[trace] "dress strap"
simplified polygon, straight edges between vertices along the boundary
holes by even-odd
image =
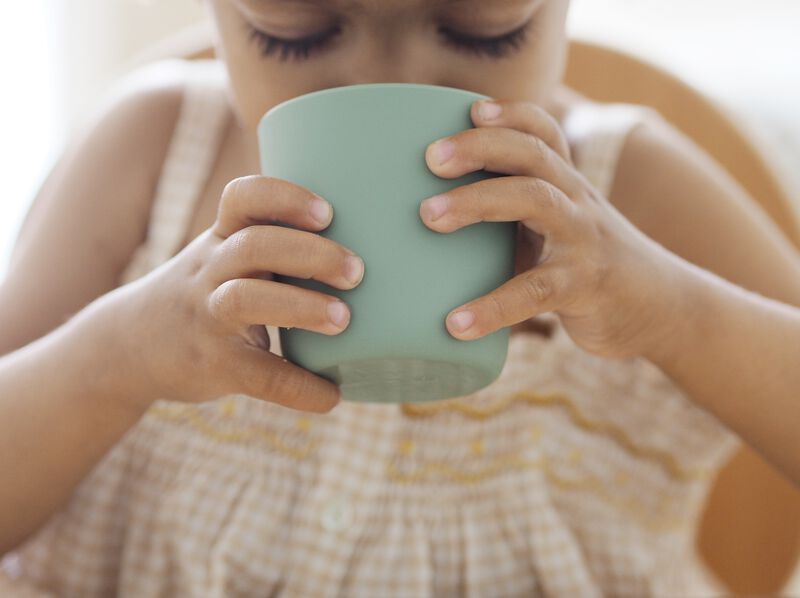
[[[572,110],[563,123],[563,128],[573,148],[573,159],[576,166],[607,199],[611,192],[620,155],[627,137],[637,125],[641,124],[654,113],[653,109],[642,105],[622,103],[587,103]]]
[[[150,271],[176,254],[188,230],[195,205],[201,195],[212,170],[230,114],[223,72],[218,60],[213,60],[181,61],[186,83],[180,111],[160,175],[153,203],[145,242],[138,249],[127,271],[127,279],[136,278]]]

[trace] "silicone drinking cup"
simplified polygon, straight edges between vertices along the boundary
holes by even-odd
[[[498,174],[480,170],[452,180],[435,176],[425,162],[425,149],[431,142],[473,127],[469,114],[471,103],[486,96],[466,90],[425,84],[379,83],[330,88],[295,97],[271,108],[258,122],[261,174],[291,181],[317,193],[334,206],[332,224],[318,233],[354,251],[365,261],[365,273],[360,285],[345,291],[313,280],[275,274],[275,280],[338,297],[350,306],[351,320],[344,332],[330,336],[301,328],[279,329],[283,357],[339,385],[344,400],[378,402],[419,402],[466,395],[490,384],[498,377],[506,360],[510,331],[507,327],[475,340],[459,340],[449,333],[444,322],[449,311],[500,286],[514,275],[516,222],[479,222],[450,233],[435,232],[426,226],[418,213],[423,199]]]

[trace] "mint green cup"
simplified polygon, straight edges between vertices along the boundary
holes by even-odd
[[[442,179],[431,172],[424,159],[427,146],[435,140],[473,127],[469,114],[472,102],[487,97],[462,89],[420,84],[382,83],[329,88],[293,98],[271,108],[258,123],[261,175],[288,180],[319,194],[334,207],[333,222],[319,234],[349,248],[365,261],[365,274],[359,286],[344,291],[317,281],[275,274],[274,280],[338,297],[350,306],[351,320],[342,333],[330,336],[300,328],[278,329],[284,358],[339,385],[343,400],[371,402],[419,402],[462,396],[487,386],[498,377],[506,360],[510,328],[503,328],[481,338],[468,341],[456,339],[446,329],[445,318],[452,309],[492,291],[514,275],[516,222],[480,222],[447,234],[430,230],[419,216],[420,202],[433,195],[498,174],[480,170],[455,179]]]

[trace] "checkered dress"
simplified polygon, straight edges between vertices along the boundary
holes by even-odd
[[[68,503],[22,546],[3,561],[6,583],[24,595],[159,597],[163,596],[234,597],[238,596],[479,597],[686,595],[685,575],[695,559],[693,541],[698,514],[714,474],[739,443],[715,418],[695,407],[659,369],[643,359],[607,360],[584,352],[571,341],[555,316],[547,315],[552,335],[528,332],[512,334],[505,368],[495,383],[468,396],[430,403],[380,404],[341,403],[329,414],[305,413],[243,395],[230,395],[198,406],[158,400],[79,485]],[[229,111],[222,65],[212,60],[184,65],[191,77],[158,188],[147,240],[138,250],[120,282],[132,281],[178,252],[196,200],[211,169]],[[619,104],[586,107],[564,125],[577,141],[574,156],[578,168],[606,195],[610,191],[618,155],[627,134],[642,118],[644,108]],[[275,328],[269,327],[275,353],[280,351]]]

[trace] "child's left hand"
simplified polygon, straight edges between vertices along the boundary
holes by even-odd
[[[470,115],[476,127],[431,144],[426,151],[426,162],[433,173],[444,178],[455,178],[479,169],[512,176],[493,177],[453,189],[442,195],[444,210],[436,219],[430,198],[421,204],[420,215],[430,229],[444,234],[481,221],[521,221],[520,232],[531,245],[544,240],[540,260],[493,291],[452,311],[446,320],[450,333],[463,340],[472,340],[548,311],[556,312],[573,341],[584,349],[600,355],[620,358],[643,354],[669,332],[669,319],[664,316],[677,310],[673,283],[680,274],[674,255],[641,232],[592,187],[571,161],[568,144],[555,118],[531,102],[500,100],[474,103]],[[458,332],[450,317],[466,310],[474,312],[474,322],[463,332]],[[502,112],[494,118],[481,117],[481,105],[502,107]]]

